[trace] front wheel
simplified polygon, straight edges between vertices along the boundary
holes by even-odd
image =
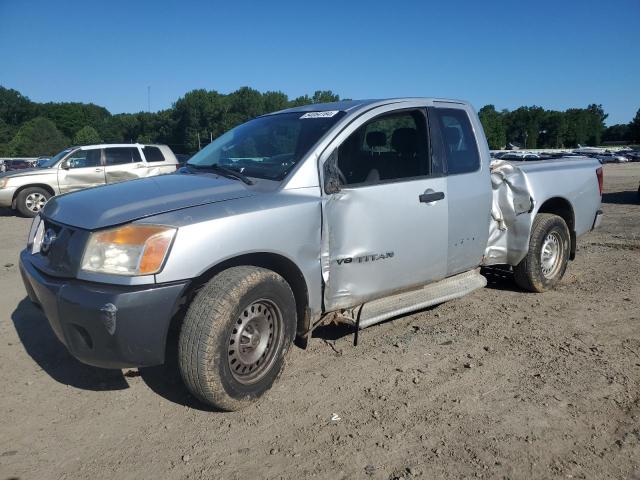
[[[38,187],[27,187],[19,192],[16,198],[16,208],[21,215],[27,217],[35,217],[38,213],[41,210],[52,195],[45,189]]]
[[[522,288],[534,292],[542,292],[552,289],[562,279],[568,264],[571,243],[569,230],[564,220],[556,215],[543,213],[536,215],[533,222],[528,252],[526,256],[514,269],[514,276],[516,283]]]
[[[231,267],[212,278],[197,294],[188,310],[179,336],[178,355],[180,371],[185,384],[192,394],[205,403],[222,410],[237,410],[255,401],[269,390],[282,371],[285,355],[294,338],[296,325],[296,309],[295,298],[287,282],[275,272],[262,268],[247,266]]]

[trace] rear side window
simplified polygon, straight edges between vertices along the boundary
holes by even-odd
[[[143,151],[144,155],[147,162],[161,162],[165,161],[164,156],[161,151],[158,147],[148,146],[144,146]]]
[[[141,162],[141,157],[139,151],[136,147],[113,147],[105,149],[105,162],[107,166],[112,165],[118,165]]]
[[[453,109],[435,108],[435,114],[440,128],[443,141],[447,165],[447,173],[451,175],[473,172],[479,169],[480,165],[480,160],[477,146],[474,134],[468,117],[465,111],[458,109]]]

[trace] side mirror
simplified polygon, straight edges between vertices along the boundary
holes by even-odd
[[[63,170],[68,170],[70,169],[69,162],[66,160],[61,163],[60,168],[65,169]]]
[[[324,164],[324,189],[325,193],[330,194],[339,193],[341,184],[338,166],[338,149],[335,149]]]

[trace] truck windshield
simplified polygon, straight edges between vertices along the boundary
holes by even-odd
[[[60,152],[54,156],[44,161],[40,162],[38,162],[38,168],[50,168],[54,166],[58,161],[73,150],[71,147]]]
[[[321,137],[344,116],[344,112],[332,111],[330,112],[301,112],[277,114],[256,118],[229,131],[218,138],[205,148],[196,154],[188,161],[186,165],[201,169],[215,165],[240,172],[245,176],[279,181],[283,179]]]

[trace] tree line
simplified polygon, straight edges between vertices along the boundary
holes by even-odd
[[[524,148],[572,148],[580,145],[598,146],[605,142],[640,143],[640,108],[630,124],[619,124],[607,127],[604,122],[608,115],[604,111],[601,105],[591,104],[586,108],[574,108],[563,111],[547,110],[537,106],[519,108],[512,111],[505,110],[497,111],[493,105],[486,105],[480,109],[479,114],[489,145],[491,149],[501,149],[512,143]]]
[[[312,95],[306,95],[291,99],[281,91],[260,92],[246,86],[228,94],[200,89],[188,92],[167,109],[155,112],[112,114],[105,108],[91,103],[67,102],[38,103],[32,101],[18,91],[0,86],[0,156],[41,156],[50,155],[68,146],[98,143],[166,143],[177,153],[193,153],[229,129],[259,115],[299,105],[337,101],[341,98],[330,90],[317,91]],[[605,128],[604,121],[607,116],[600,105],[590,105],[584,109],[570,109],[564,112],[545,110],[540,107],[521,107],[512,111],[498,111],[490,104],[480,110],[479,114],[491,148],[502,148],[512,141],[530,148],[572,147],[578,144],[596,145],[607,140],[640,142],[640,110],[630,125],[617,125]]]

